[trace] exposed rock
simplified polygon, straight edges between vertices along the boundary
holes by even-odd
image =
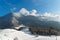
[[[13,17],[12,22],[13,26],[19,26],[18,23],[19,25],[19,21],[17,21],[15,17]]]

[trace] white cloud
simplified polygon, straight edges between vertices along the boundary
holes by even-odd
[[[53,17],[58,17],[59,15],[51,13],[45,12],[45,13],[40,16],[42,16]]]
[[[26,16],[29,15],[29,11],[28,11],[24,8],[21,9],[21,10],[17,12],[13,12],[13,15],[17,18],[21,17],[22,15]],[[14,9],[15,9],[15,8],[14,7]]]
[[[43,20],[47,19],[45,20],[52,21],[59,21],[60,23],[60,16],[56,14],[45,12],[44,14],[40,14],[36,12],[38,11],[34,9],[35,10],[29,11],[27,9],[23,8],[18,12],[12,14],[16,17],[17,17],[17,18],[22,16],[22,15],[26,16],[30,15],[42,18]]]
[[[35,16],[37,16],[37,11],[36,10],[32,10],[30,14],[30,15]]]
[[[40,14],[36,12],[38,11],[34,9],[35,10],[29,11],[27,9],[23,8],[18,12],[13,13],[15,14],[15,16],[25,15],[26,17],[27,15],[38,16],[36,15],[41,16],[52,17],[60,17],[59,15],[51,13],[45,12],[44,14]],[[15,7],[14,9],[16,9]]]
[[[33,13],[31,14],[36,14],[38,12],[35,10],[30,11]]]
[[[48,13],[47,12],[43,14],[38,15],[44,20],[49,21],[55,21],[60,22],[60,16],[58,14]]]
[[[16,17],[21,17],[22,15],[27,16],[29,15],[36,16],[38,15],[36,10],[28,11],[27,9],[23,8],[18,12],[16,12],[14,13],[13,11],[13,15]],[[14,9],[15,9],[15,8],[14,7]]]
[[[29,11],[28,11],[24,8],[23,7],[20,11],[21,14],[27,16],[25,15],[29,15]]]
[[[17,13],[13,13],[14,17],[18,17],[16,18],[21,17],[20,13],[19,12],[15,12]]]

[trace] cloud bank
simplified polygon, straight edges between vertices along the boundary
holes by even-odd
[[[28,11],[27,9],[23,8],[18,12],[14,12],[13,15],[18,18],[22,16],[34,16],[42,19],[43,20],[51,21],[55,21],[60,22],[60,15],[51,13],[46,12],[43,14],[37,13],[37,10],[33,9],[32,11]]]

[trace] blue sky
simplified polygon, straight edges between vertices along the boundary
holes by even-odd
[[[30,10],[35,9],[39,12],[37,13],[45,13],[46,12],[55,13],[57,13],[55,14],[60,13],[60,0],[0,0],[0,16],[3,16],[11,12],[11,10],[19,11],[21,8],[25,8],[30,11]]]

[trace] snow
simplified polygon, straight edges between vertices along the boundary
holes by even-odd
[[[57,40],[55,39],[60,40],[60,36],[44,36],[38,35],[40,36],[33,35],[27,30],[29,29],[25,29],[21,31],[19,31],[12,29],[2,29],[4,30],[0,30],[0,40]]]
[[[17,29],[18,29],[22,27],[26,27],[26,26],[22,24],[19,26],[14,28]]]

